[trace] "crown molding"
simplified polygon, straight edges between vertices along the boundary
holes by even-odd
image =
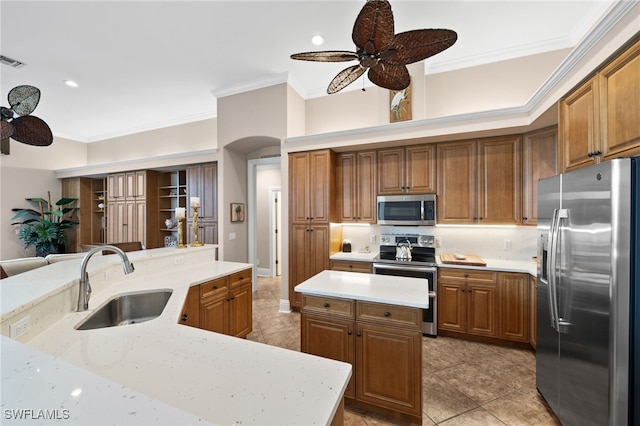
[[[286,72],[277,74],[254,80],[229,86],[211,90],[212,95],[217,99],[233,95],[247,92],[288,82],[288,72]]]

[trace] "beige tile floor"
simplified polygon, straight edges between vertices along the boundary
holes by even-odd
[[[423,425],[465,426],[480,425],[531,425],[540,426],[560,424],[538,394],[535,387],[535,354],[531,351],[444,337],[432,338],[424,337],[423,342]],[[280,278],[258,278],[258,291],[254,293],[253,312],[253,331],[247,339],[293,350],[300,351],[300,315],[296,313],[284,314],[278,312],[280,296]],[[357,426],[397,425],[404,424],[398,420],[367,411],[346,407],[345,424]]]

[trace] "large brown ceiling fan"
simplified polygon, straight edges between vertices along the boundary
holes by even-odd
[[[43,120],[30,114],[34,111],[40,100],[40,90],[34,86],[26,85],[23,85],[12,88],[7,97],[11,108],[4,107],[0,107],[0,139],[2,142],[2,153],[9,154],[8,141],[9,138],[28,145],[41,146],[47,146],[52,144],[53,140],[53,136],[50,128]]]
[[[457,32],[446,29],[420,29],[394,34],[394,20],[390,3],[385,0],[368,0],[363,7],[356,19],[352,33],[352,39],[357,48],[357,52],[345,51],[322,51],[299,53],[291,55],[292,59],[323,62],[338,62],[358,60],[359,64],[347,68],[336,75],[327,88],[327,94],[336,93],[357,79],[368,70],[368,79],[378,86],[391,90],[403,90],[410,84],[410,77],[406,65],[428,58],[452,46],[457,40]]]

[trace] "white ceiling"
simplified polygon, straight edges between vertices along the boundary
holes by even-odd
[[[5,96],[15,85],[30,84],[42,89],[41,101],[34,114],[48,122],[55,136],[85,142],[90,142],[216,116],[216,95],[286,80],[305,98],[324,96],[327,85],[336,73],[353,63],[315,63],[290,60],[289,54],[312,50],[354,50],[351,34],[354,20],[365,1],[334,1],[58,1],[0,0],[1,54],[23,62],[25,66],[17,69],[1,65],[1,105],[9,106]],[[416,1],[392,0],[396,32],[422,28],[449,28],[458,32],[458,41],[453,47],[425,61],[425,72],[429,74],[575,46],[606,13],[615,0],[495,1],[478,0]],[[312,45],[309,38],[318,33],[325,37],[326,44],[319,48]],[[80,86],[72,89],[62,83],[69,78]],[[350,89],[363,87],[360,79]]]

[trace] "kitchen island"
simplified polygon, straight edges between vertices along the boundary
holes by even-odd
[[[418,423],[422,423],[422,310],[429,307],[428,283],[423,279],[329,270],[325,270],[295,287],[295,291],[302,293],[301,326],[301,351],[353,364],[354,373],[345,393],[348,402],[364,407],[395,414]]]
[[[201,248],[148,250],[128,254],[137,270],[124,277],[118,256],[97,256],[88,263],[93,290],[88,312],[72,312],[77,298],[79,259],[60,262],[4,280],[2,290],[2,391],[3,424],[27,424],[42,423],[42,417],[26,421],[17,417],[21,412],[33,417],[50,414],[61,418],[44,423],[75,424],[328,424],[341,417],[343,396],[352,368],[346,364],[178,324],[189,287],[252,267],[243,263],[214,261],[214,249],[206,246]],[[172,293],[161,315],[153,320],[137,324],[81,331],[74,328],[97,308],[118,293],[167,289]],[[26,317],[31,317],[30,332],[14,340],[9,338],[11,325]]]

